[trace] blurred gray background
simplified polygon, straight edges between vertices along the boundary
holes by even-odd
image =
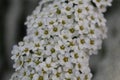
[[[12,67],[13,63],[14,62],[10,59],[11,55],[11,52],[13,45],[19,43],[17,42],[22,41],[23,38],[26,34],[26,27],[24,24],[25,20],[26,22],[26,17],[32,13],[32,12],[38,4],[38,2],[41,0],[0,0],[0,80],[9,80],[10,77],[14,71]],[[95,55],[91,56],[90,65],[93,75],[94,75],[92,80],[120,80],[120,0],[113,0],[112,7],[109,7],[107,12],[105,13],[105,17],[107,18],[108,36],[109,37],[105,40],[104,41],[103,45],[102,50],[100,50],[98,55]]]

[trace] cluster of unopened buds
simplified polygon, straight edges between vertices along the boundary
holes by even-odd
[[[92,76],[89,66],[89,61],[90,55],[94,54],[98,53],[96,52],[101,48],[102,40],[107,37],[106,36],[107,29],[106,26],[106,21],[103,14],[106,10],[106,6],[111,6],[111,0],[43,0],[35,10],[31,16],[28,16],[27,21],[25,24],[27,25],[27,34],[24,38],[23,40],[13,47],[12,54],[13,54],[12,59],[13,59],[15,63],[13,67],[15,68],[15,72],[12,76],[10,80],[91,80]]]

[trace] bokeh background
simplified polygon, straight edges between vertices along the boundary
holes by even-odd
[[[38,2],[41,0],[0,0],[0,80],[9,80],[10,77],[14,71],[12,67],[13,63],[14,62],[10,59],[11,55],[11,52],[13,45],[17,44],[20,40],[21,42],[23,38],[26,34],[26,27],[24,24],[25,20],[26,22],[26,17],[32,13],[32,12],[38,4]],[[108,11],[105,14],[105,16],[107,20],[108,34],[108,38],[105,40],[104,40],[102,49],[100,50],[98,55],[95,55],[91,56],[90,63],[91,70],[93,74],[94,75],[92,80],[120,80],[120,0],[113,0],[112,7],[108,7]]]

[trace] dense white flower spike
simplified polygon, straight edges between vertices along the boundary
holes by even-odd
[[[102,40],[107,37],[106,36],[107,29],[106,28],[106,21],[103,14],[104,11],[105,13],[106,7],[111,5],[111,0],[43,0],[40,4],[35,10],[32,15],[27,18],[27,22],[25,23],[27,26],[27,34],[21,43],[20,41],[18,45],[14,46],[12,53],[13,54],[12,58],[15,62],[14,67],[16,72],[13,75],[10,80],[91,80],[92,76],[89,66],[89,59],[90,55],[94,54],[98,53],[96,52],[101,48]]]

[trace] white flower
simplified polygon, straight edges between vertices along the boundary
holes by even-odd
[[[68,26],[66,25],[73,24],[74,20],[73,19],[74,16],[70,15],[64,15],[58,18],[58,22],[61,24],[59,25],[63,28]]]
[[[89,24],[88,26],[89,22],[86,20],[79,22],[79,24],[75,25],[75,29],[77,30],[79,34],[87,34],[88,32]]]
[[[19,60],[18,59],[22,54],[21,55],[22,52],[19,48],[19,47],[15,45],[13,48],[13,51],[11,52],[13,56],[12,55],[11,59],[17,61],[15,60]]]
[[[52,62],[52,58],[50,57],[49,57],[44,61],[46,62],[41,63],[41,67],[47,72],[52,71],[52,68],[53,70],[56,66],[56,63]]]
[[[16,60],[14,66],[13,64],[13,69],[14,67],[16,71],[21,69],[23,65],[23,57],[21,56],[20,55],[19,59]]]
[[[76,76],[75,80],[85,80],[83,79],[84,75],[85,74],[80,75],[82,74],[78,71],[75,72],[75,78]]]
[[[62,5],[64,9],[62,11],[68,15],[71,15],[73,12],[73,7],[72,9],[73,5],[73,2],[72,4],[71,2],[67,4],[65,3]]]
[[[34,52],[33,57],[37,57],[41,58],[44,54],[44,50],[40,49],[35,51]]]
[[[88,46],[89,38],[82,35],[80,35],[80,36],[77,40],[78,45],[80,49],[84,49],[89,47]]]
[[[88,29],[88,37],[91,38],[100,38],[101,36],[100,37],[101,34],[98,28],[95,28],[97,27],[93,25],[95,24],[90,24],[90,27]]]
[[[102,41],[98,39],[90,39],[89,42],[89,48],[94,50],[101,49],[101,47]]]
[[[29,26],[29,28],[33,26],[35,18],[34,16],[31,16],[27,17],[27,22],[25,22],[25,26],[26,24],[28,28]]]
[[[92,74],[88,73],[87,75],[86,73],[83,79],[87,80],[91,80],[90,79],[92,76]]]
[[[33,43],[32,41],[32,46],[35,48],[32,49],[33,51],[41,49],[43,50],[44,49],[43,45],[44,47],[45,41],[43,40],[39,41],[39,39],[34,39]]]
[[[53,35],[55,35],[59,36],[60,34],[60,32],[62,28],[60,25],[56,25],[58,26],[53,26],[50,30],[51,35],[55,36]]]
[[[74,70],[73,65],[71,65],[63,67],[63,70],[65,74],[64,76],[67,78],[72,78],[73,74],[74,74]]]
[[[76,6],[74,7],[75,11],[74,16],[75,14],[75,20],[78,21],[79,21],[85,18],[86,16],[86,14],[88,14],[85,9],[83,5],[78,5],[80,6]]]
[[[59,80],[63,78],[63,73],[61,68],[60,67],[56,70],[53,70],[53,73],[52,80]]]
[[[71,60],[73,63],[82,62],[82,58],[81,58],[83,54],[83,52],[82,51],[76,52],[78,51],[73,51],[72,53],[71,51],[71,56],[72,56]]]
[[[90,12],[94,10],[94,9],[93,5],[92,5],[88,3],[84,4],[83,4],[85,11],[83,12],[87,14],[86,15]],[[87,0],[87,1],[88,1],[89,0]]]
[[[62,39],[64,43],[68,41],[68,40],[72,40],[72,37],[71,37],[69,33],[68,35],[69,31],[67,30],[62,30],[60,35],[59,35],[61,39]]]
[[[21,51],[22,51],[22,55],[30,55],[30,50],[31,50],[35,47],[31,45],[33,44],[31,43],[24,43],[24,45],[20,47]]]
[[[52,17],[53,18],[48,18],[47,21],[47,26],[48,28],[52,28],[52,27],[57,25],[59,23],[56,22],[56,18]]]
[[[55,49],[59,52],[57,53],[64,54],[68,51],[68,49],[64,42],[60,41],[58,41],[58,43],[55,47]]]
[[[94,24],[96,24],[98,22],[98,18],[96,17],[98,17],[98,13],[90,12],[88,17],[87,18],[89,21],[90,22]]]
[[[73,25],[69,25],[67,29],[68,31],[68,33],[72,39],[75,35],[76,36],[77,33],[74,26]]]
[[[51,45],[47,45],[46,48],[45,54],[48,55],[56,54],[57,53],[56,48],[53,48],[55,47]]]
[[[108,1],[104,0],[92,0],[96,5],[97,6],[99,11],[104,12],[106,11],[106,7],[108,6],[112,6],[111,5],[112,0],[106,0]]]
[[[70,55],[67,53],[63,55],[58,55],[59,61],[58,61],[60,65],[65,66],[66,66],[66,67],[71,65],[71,62]]]
[[[50,29],[46,28],[44,28],[41,32],[42,36],[40,37],[45,38],[50,38],[51,32],[50,34]]]

